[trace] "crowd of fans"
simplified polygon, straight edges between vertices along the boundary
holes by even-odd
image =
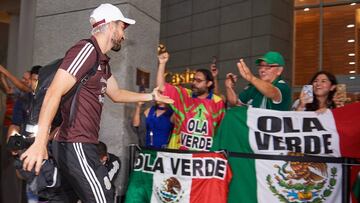
[[[236,106],[243,106],[284,111],[315,111],[321,114],[327,110],[344,106],[347,101],[346,94],[338,90],[337,81],[333,74],[323,71],[316,73],[309,83],[312,94],[301,92],[299,97],[292,106],[291,89],[282,76],[285,66],[285,60],[279,52],[270,51],[255,61],[258,73],[254,74],[242,58],[236,64],[239,73],[226,73],[225,92],[221,95],[217,79],[219,72],[214,62],[208,69],[196,69],[190,89],[169,84],[165,79],[166,65],[171,55],[165,51],[158,54],[159,64],[156,77],[156,87],[151,94],[133,92],[120,89],[111,73],[108,63],[110,59],[105,55],[109,50],[120,51],[124,30],[136,21],[124,17],[118,8],[109,4],[103,4],[94,10],[90,17],[90,21],[93,28],[91,42],[80,41],[68,51],[53,81],[46,94],[39,120],[39,132],[36,125],[29,123],[34,102],[40,66],[33,66],[31,71],[25,72],[22,79],[18,79],[5,68],[0,66],[1,88],[7,96],[3,130],[2,143],[15,143],[15,147],[6,149],[5,145],[1,145],[2,164],[7,166],[12,173],[6,177],[4,182],[12,184],[18,181],[14,178],[16,173],[18,179],[22,179],[18,187],[22,187],[28,202],[48,201],[77,200],[92,202],[95,198],[112,201],[114,196],[114,181],[121,167],[120,160],[115,156],[107,152],[107,146],[98,140],[101,110],[105,93],[113,102],[137,102],[132,121],[132,126],[138,137],[140,145],[156,149],[166,148],[184,150],[210,151],[212,144],[212,139],[226,113],[226,109]],[[62,97],[83,79],[79,74],[83,74],[95,64],[97,68],[98,80],[90,77],[90,85],[85,84],[83,88],[89,88],[79,93],[82,102],[94,108],[87,108],[84,104],[77,109],[77,125],[63,122],[52,122]],[[18,148],[18,142],[9,141],[24,136],[30,139],[37,133],[34,144]],[[241,79],[249,83],[238,95],[235,91],[236,81]],[[85,64],[76,62],[87,50],[89,59]],[[65,183],[69,182],[73,197],[63,192]],[[62,105],[62,113],[70,113],[70,102]],[[144,101],[155,101],[143,111]],[[62,119],[71,120],[67,114],[63,114]],[[101,184],[95,180],[102,179]],[[55,187],[59,184],[61,180],[61,187]],[[90,121],[84,120],[88,116]],[[8,81],[14,84],[9,86]],[[64,124],[59,128],[60,123]]]
[[[291,110],[298,111],[314,111],[321,113],[327,110],[344,106],[347,99],[345,94],[337,94],[337,81],[334,75],[325,71],[317,72],[308,83],[312,88],[313,96],[301,92],[299,97],[291,106],[291,90],[286,81],[281,77],[285,64],[282,55],[277,52],[269,52],[255,61],[258,72],[257,77],[252,73],[242,58],[236,64],[239,71],[239,77],[233,73],[226,74],[225,85],[225,96],[220,93],[217,80],[218,70],[215,64],[211,64],[209,69],[197,69],[189,89],[179,86],[174,86],[165,82],[166,64],[170,57],[168,51],[158,55],[159,64],[157,76],[157,84],[161,93],[172,98],[175,102],[171,105],[161,102],[157,102],[143,110],[144,102],[138,102],[133,115],[132,124],[135,133],[138,137],[138,145],[159,149],[167,148],[185,150],[209,150],[211,146],[211,139],[225,114],[227,109],[236,106],[249,106],[260,108],[287,111]],[[38,73],[42,66],[34,66],[31,70],[24,73],[22,79],[18,79],[5,68],[0,66],[0,77],[3,91],[7,95],[5,114],[3,124],[3,139],[8,140],[12,135],[19,134],[29,136],[33,133],[31,126],[26,125],[38,80]],[[98,147],[101,163],[112,166],[109,170],[112,184],[120,169],[120,160],[111,154],[107,153],[106,145],[101,142]],[[23,181],[27,199],[35,202],[47,199],[40,194],[33,194],[28,181]],[[234,90],[237,81],[241,78],[249,83],[238,96]],[[12,149],[11,156],[5,157],[9,160],[18,156],[21,151]],[[19,179],[25,179],[20,172],[21,168],[13,169]],[[202,146],[199,141],[206,138]],[[195,140],[199,140],[198,144],[194,144]],[[2,150],[3,156],[6,152]],[[10,80],[12,85],[8,84]]]
[[[230,108],[234,106],[252,106],[250,107],[286,111],[315,111],[319,113],[325,112],[326,110],[344,106],[346,102],[349,102],[345,92],[337,92],[337,80],[334,75],[326,71],[316,72],[307,85],[311,87],[311,96],[301,91],[299,97],[292,104],[291,89],[287,82],[282,78],[282,74],[285,67],[285,62],[283,56],[277,52],[271,51],[255,61],[258,72],[256,76],[252,72],[242,58],[236,63],[241,78],[249,83],[238,95],[235,91],[236,82],[240,79],[237,74],[231,73],[226,73],[225,86],[225,96],[219,92],[217,77],[218,71],[215,63],[211,64],[209,70],[205,69],[196,70],[190,89],[185,88],[165,83],[165,68],[170,56],[168,52],[160,53],[158,57],[159,63],[157,78],[157,84],[164,95],[167,95],[175,101],[173,105],[159,104],[155,104],[151,107],[143,111],[141,109],[144,103],[137,103],[134,113],[132,125],[138,137],[140,145],[159,149],[165,148],[201,150],[200,148],[186,146],[186,140],[191,136],[207,136],[212,137],[217,127],[220,123],[225,111],[225,107]],[[213,115],[219,112],[221,116],[216,120],[217,126],[213,126],[208,130],[213,133],[207,134],[203,132],[189,132],[187,124],[191,119],[198,118],[196,114],[190,113],[202,103],[205,110]],[[208,123],[214,123],[214,121],[207,120]]]

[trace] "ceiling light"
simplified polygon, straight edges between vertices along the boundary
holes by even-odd
[[[349,43],[352,43],[356,41],[354,39],[350,39],[346,41]]]
[[[349,53],[348,56],[355,56],[355,53]]]
[[[352,28],[356,26],[353,24],[349,24],[345,27],[350,28]]]
[[[349,5],[353,6],[357,4],[356,3],[352,3]]]
[[[356,77],[354,76],[350,76],[349,79],[352,80],[356,79]]]
[[[356,63],[354,62],[349,62],[350,65],[354,65]]]
[[[307,8],[304,8],[304,11],[309,11],[311,9]]]
[[[351,74],[355,74],[357,72],[354,70],[348,72]]]

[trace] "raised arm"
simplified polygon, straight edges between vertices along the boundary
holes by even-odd
[[[242,77],[256,87],[256,89],[260,92],[266,97],[274,101],[275,102],[280,102],[282,98],[281,97],[281,93],[279,89],[274,86],[270,83],[262,80],[256,77],[252,74],[250,70],[245,63],[243,59],[240,59],[240,60],[237,64],[238,69]]]
[[[31,92],[31,88],[27,86],[20,80],[12,74],[5,68],[1,65],[0,66],[0,72],[7,78],[19,89],[24,92]]]
[[[140,126],[141,118],[140,119],[141,115],[141,108],[143,104],[143,102],[138,102],[136,105],[135,110],[132,121],[132,126],[134,127],[138,127]]]
[[[166,63],[168,62],[169,58],[170,57],[168,52],[161,53],[163,54],[158,55],[159,64],[157,74],[157,78],[156,83],[159,88],[160,91],[162,91],[164,90],[165,80],[165,73]]]
[[[237,76],[231,73],[228,73],[226,76],[225,82],[226,94],[226,98],[228,102],[231,106],[238,105],[240,105],[238,98],[234,89],[235,84],[237,80]]]
[[[76,81],[75,77],[71,75],[63,69],[59,69],[55,75],[53,80],[51,84],[46,93],[40,112],[39,120],[38,125],[38,131],[36,136],[35,141],[21,156],[21,160],[23,160],[23,168],[30,172],[34,166],[37,174],[39,173],[41,165],[44,159],[47,159],[47,147],[48,139],[52,121],[56,113],[60,103],[61,97],[67,93],[74,85]]]
[[[6,94],[12,94],[13,92],[13,90],[9,85],[4,75],[4,74],[1,73],[0,76],[1,83],[3,87]]]
[[[212,63],[210,66],[210,70],[214,79],[214,92],[215,94],[220,95],[219,87],[218,78],[218,71],[217,67],[215,63]]]

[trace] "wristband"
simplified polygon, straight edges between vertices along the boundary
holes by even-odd
[[[152,99],[151,101],[155,101],[155,94],[153,93],[151,93]]]

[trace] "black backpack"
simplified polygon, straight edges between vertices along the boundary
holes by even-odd
[[[63,60],[63,58],[57,59],[42,67],[39,71],[38,82],[33,99],[30,110],[30,118],[28,122],[29,124],[36,125],[38,122],[40,111],[46,92],[50,85],[57,71]],[[95,74],[99,65],[98,58],[98,52],[97,55],[96,62],[88,72],[82,76],[80,80],[75,84],[69,92],[62,97],[62,100],[52,124],[52,127],[56,127],[61,125],[62,119],[60,110],[61,104],[67,100],[72,96],[69,125],[72,125],[75,116],[77,104],[77,100],[78,94],[82,86],[85,85],[89,78]],[[95,46],[90,39],[83,39],[86,41],[92,43],[95,48]]]

